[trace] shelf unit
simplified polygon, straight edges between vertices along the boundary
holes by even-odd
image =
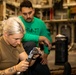
[[[16,16],[18,15],[18,11],[20,3],[24,0],[3,0],[2,5],[3,3],[3,20],[9,18],[7,17]]]
[[[61,26],[63,26],[63,24],[68,24],[68,23],[71,23],[72,25],[67,25],[70,26],[70,28],[73,28],[71,29],[72,36],[71,37],[74,38],[74,35],[73,35],[74,34],[74,30],[76,30],[74,28],[75,27],[76,19],[73,18],[69,18],[69,17],[66,18],[63,18],[62,14],[63,15],[63,13],[60,10],[58,10],[59,12],[57,12],[57,15],[59,13],[59,16],[61,15],[61,18],[60,19],[59,18],[58,19],[53,17],[55,17],[53,13],[54,13],[54,11],[53,12],[51,12],[51,9],[53,9],[53,0],[40,0],[38,1],[38,0],[30,0],[33,3],[33,7],[35,8],[35,10],[38,11],[36,12],[37,17],[38,17],[43,20],[51,31],[52,32],[52,36],[55,42],[55,37],[58,33],[60,33],[60,28],[61,28]],[[12,12],[11,10],[6,8],[8,4],[9,5],[14,8],[14,11],[13,12],[15,13],[13,15],[10,14],[10,16],[17,15],[18,14],[18,7],[20,5],[20,2],[22,2],[23,0],[12,0],[12,3],[11,0],[7,0],[5,1],[5,0],[3,0],[4,10],[3,10],[3,17],[6,18],[6,15],[9,15],[7,12]],[[63,3],[63,7],[65,10],[68,10],[68,7],[75,7],[76,6],[76,0],[63,0],[65,2]],[[44,3],[43,1],[48,1],[48,4]],[[74,43],[74,39],[73,38],[71,42]],[[68,11],[66,11],[66,16],[68,16],[68,14],[67,13]],[[50,15],[53,16],[51,20]],[[6,10],[8,11],[6,12]],[[61,12],[60,14],[59,12]],[[16,2],[16,1],[18,1]],[[65,12],[64,13],[65,14]],[[41,2],[41,3],[40,2]],[[50,12],[51,12],[51,13]],[[53,15],[52,14],[53,14]]]
[[[63,6],[65,7],[68,6],[66,7],[71,6],[76,6],[76,0],[64,0],[64,2]]]
[[[65,34],[69,32],[67,30],[69,30],[70,32],[69,34],[70,36],[69,37],[70,38],[70,44],[71,45],[69,49],[71,49],[72,46],[74,45],[75,42],[75,36],[76,36],[76,34],[75,34],[75,28],[76,27],[75,24],[76,24],[76,19],[75,18],[70,18],[68,17],[66,19],[61,18],[61,19],[55,19],[53,18],[53,19],[47,19],[47,18],[46,19],[43,19],[43,16],[45,16],[43,14],[44,9],[51,9],[52,7],[49,7],[49,6],[48,7],[45,6],[44,8],[43,6],[39,6],[37,7],[37,6],[35,6],[35,9],[39,9],[40,10],[40,18],[43,19],[45,23],[46,23],[51,29],[50,28],[51,32],[54,32],[52,33],[53,41],[55,41],[55,37],[57,34],[61,33],[61,28],[67,26],[69,28],[66,30],[67,32],[65,32]],[[76,0],[66,0],[64,1],[63,6],[64,9],[68,10],[68,7],[73,7],[76,6]],[[67,14],[66,16],[68,16],[68,11],[66,12]],[[47,15],[46,15],[47,16]],[[52,29],[52,30],[51,30]]]
[[[52,19],[54,20],[44,20],[44,22],[49,23],[58,23],[67,22],[65,23],[70,22],[76,22],[76,19],[66,19],[56,20]]]

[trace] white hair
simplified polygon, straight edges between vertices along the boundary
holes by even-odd
[[[17,34],[20,33],[24,34],[25,32],[25,28],[23,24],[18,17],[12,17],[8,19],[7,19],[3,25],[3,33],[7,32],[9,35]]]

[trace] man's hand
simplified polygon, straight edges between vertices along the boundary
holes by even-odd
[[[22,61],[18,64],[16,66],[16,71],[18,72],[22,72],[27,70],[29,66],[29,62],[28,62],[24,60]]]
[[[36,47],[38,51],[38,53],[36,54],[34,54],[33,58],[35,59],[41,55],[42,55],[42,50],[41,52],[40,48]]]
[[[52,45],[51,44],[49,40],[45,37],[44,36],[40,36],[39,40],[41,44],[42,42],[44,44],[49,47],[47,48],[50,50]]]
[[[43,65],[47,64],[47,60],[48,54],[44,54],[41,56],[42,60],[41,62]]]

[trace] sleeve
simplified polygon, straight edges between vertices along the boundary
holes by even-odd
[[[17,49],[19,53],[19,54],[25,51],[21,43],[20,45],[18,45]]]
[[[48,30],[45,23],[43,21],[42,23],[41,27],[42,25],[41,34],[39,35],[44,36],[49,39],[52,44],[52,39],[51,34]]]
[[[37,35],[35,35],[27,33],[25,34],[24,35],[22,39],[22,41],[33,41],[38,42],[39,40],[39,36]]]
[[[43,21],[41,27],[42,25],[42,30],[41,28],[42,32],[41,30],[41,36],[44,36],[49,39],[52,44],[52,39],[51,34],[48,30],[45,23]],[[50,50],[48,50],[48,47],[44,45],[44,53],[49,54],[50,52]]]

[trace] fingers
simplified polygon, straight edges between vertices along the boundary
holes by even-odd
[[[48,46],[49,51],[51,48],[51,44],[49,40],[45,37],[44,36],[40,36],[39,41],[41,43],[46,45],[47,46]]]
[[[21,64],[21,67],[23,71],[26,71],[28,68],[29,64],[26,62],[25,62]]]
[[[34,60],[35,59],[41,55],[42,55],[42,52],[39,47],[36,47],[37,53],[33,55]]]
[[[52,45],[50,43],[48,46],[49,51],[51,49]]]
[[[44,53],[41,58],[42,58],[41,64],[42,63],[43,65],[47,64],[47,59],[48,55]]]
[[[47,60],[46,59],[42,59],[41,63],[44,65],[47,64]]]
[[[46,38],[45,37],[44,43],[48,48],[50,50],[52,45],[51,45],[50,41]]]
[[[17,71],[22,72],[22,71],[26,71],[28,69],[29,65],[29,63],[25,61],[21,61],[17,66],[16,65]]]
[[[42,55],[42,52],[39,47],[36,47],[38,51],[38,55],[37,53],[38,56],[39,54]]]

